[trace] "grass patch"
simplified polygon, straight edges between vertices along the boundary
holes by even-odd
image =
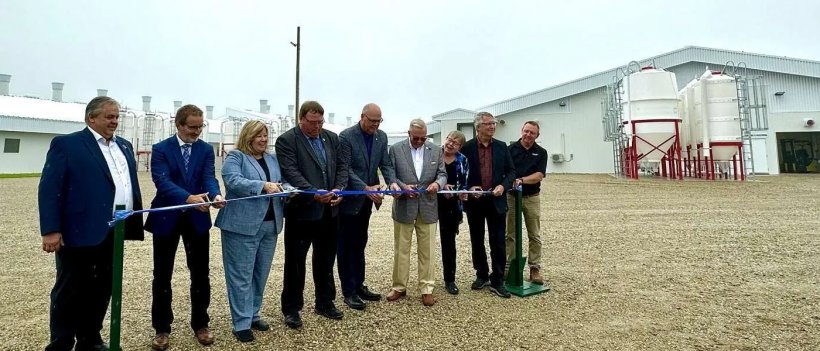
[[[23,178],[36,177],[40,177],[42,173],[12,173],[8,174],[0,174],[0,179],[7,178]]]

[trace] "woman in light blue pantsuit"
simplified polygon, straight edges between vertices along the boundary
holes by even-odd
[[[271,327],[259,315],[266,283],[270,272],[278,235],[283,226],[283,197],[267,197],[233,202],[228,203],[219,213],[214,224],[222,230],[222,246],[223,262],[234,335],[240,342],[249,342],[254,340],[252,329],[264,331]],[[253,120],[246,123],[242,128],[238,139],[235,145],[237,149],[229,152],[224,161],[222,175],[226,190],[226,199],[231,199],[282,191],[280,170],[275,155],[266,152],[268,145],[268,129],[262,121]]]

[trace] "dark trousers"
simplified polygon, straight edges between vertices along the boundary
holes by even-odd
[[[326,207],[323,217],[319,220],[301,220],[289,218],[285,219],[284,240],[285,247],[284,251],[285,255],[283,285],[281,300],[282,313],[286,315],[300,311],[304,308],[304,292],[306,269],[306,261],[308,250],[313,246],[312,266],[315,291],[315,305],[319,310],[333,306],[336,295],[335,282],[333,274],[333,267],[337,249],[336,239],[338,227],[338,217],[332,216],[330,207]]]
[[[450,215],[448,216],[439,216],[440,237],[442,256],[443,277],[444,283],[455,282],[456,262],[456,236],[459,230],[459,225],[462,219],[461,216]]]
[[[62,247],[56,254],[56,280],[51,294],[50,317],[49,321],[50,333],[50,342],[44,350],[71,350],[77,340],[76,350],[83,350],[102,342],[100,331],[111,298],[112,286],[113,232],[109,231],[108,237],[99,245],[84,247]]]
[[[499,214],[496,210],[493,198],[488,195],[477,200],[470,200],[472,203],[467,213],[471,242],[473,267],[476,271],[477,278],[488,279],[489,276],[492,285],[498,285],[503,283],[503,274],[506,263],[505,242],[506,213]],[[486,220],[492,266],[492,274],[488,274],[489,270],[486,251],[484,243],[484,224]]]
[[[175,258],[180,238],[182,239],[187,262],[187,266],[190,273],[191,319],[190,327],[195,331],[208,326],[209,322],[208,308],[210,303],[209,256],[210,242],[208,233],[200,234],[195,233],[187,215],[183,214],[178,221],[175,229],[171,234],[164,236],[154,236],[153,243],[154,267],[152,289],[153,293],[152,310],[152,325],[157,333],[170,333],[174,317],[172,307],[172,291],[171,282]]]
[[[365,251],[368,239],[368,233],[372,202],[366,200],[361,210],[355,215],[339,215],[339,230],[337,250],[338,260],[338,270],[342,292],[345,297],[356,294],[356,289],[364,285],[365,277]]]

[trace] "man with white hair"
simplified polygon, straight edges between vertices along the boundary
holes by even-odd
[[[393,206],[392,217],[394,221],[394,256],[392,286],[386,298],[389,301],[395,301],[406,295],[409,278],[410,249],[414,230],[417,238],[417,245],[419,288],[422,295],[422,304],[430,307],[436,303],[432,294],[434,287],[434,268],[431,261],[433,255],[434,235],[438,218],[438,207],[437,192],[445,187],[447,179],[441,148],[428,141],[426,124],[421,119],[413,119],[410,124],[407,140],[397,142],[390,147],[389,153],[391,162],[395,170],[395,180],[389,188],[396,191],[402,190],[406,193],[396,197]]]

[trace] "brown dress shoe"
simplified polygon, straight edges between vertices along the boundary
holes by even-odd
[[[152,341],[151,346],[152,350],[159,351],[163,351],[168,349],[169,345],[169,333],[158,333]]]
[[[422,297],[422,302],[424,306],[433,306],[435,303],[435,299],[434,299],[432,294],[423,294]]]
[[[392,290],[387,294],[386,300],[392,302],[397,300],[405,296],[406,296],[406,291],[402,291]]]
[[[544,285],[544,281],[540,273],[538,268],[531,268],[530,271],[530,282],[534,284],[540,285]]]
[[[204,346],[208,346],[214,343],[215,339],[215,338],[212,332],[206,327],[207,328],[202,328],[196,331],[195,334],[196,338],[200,344]]]

